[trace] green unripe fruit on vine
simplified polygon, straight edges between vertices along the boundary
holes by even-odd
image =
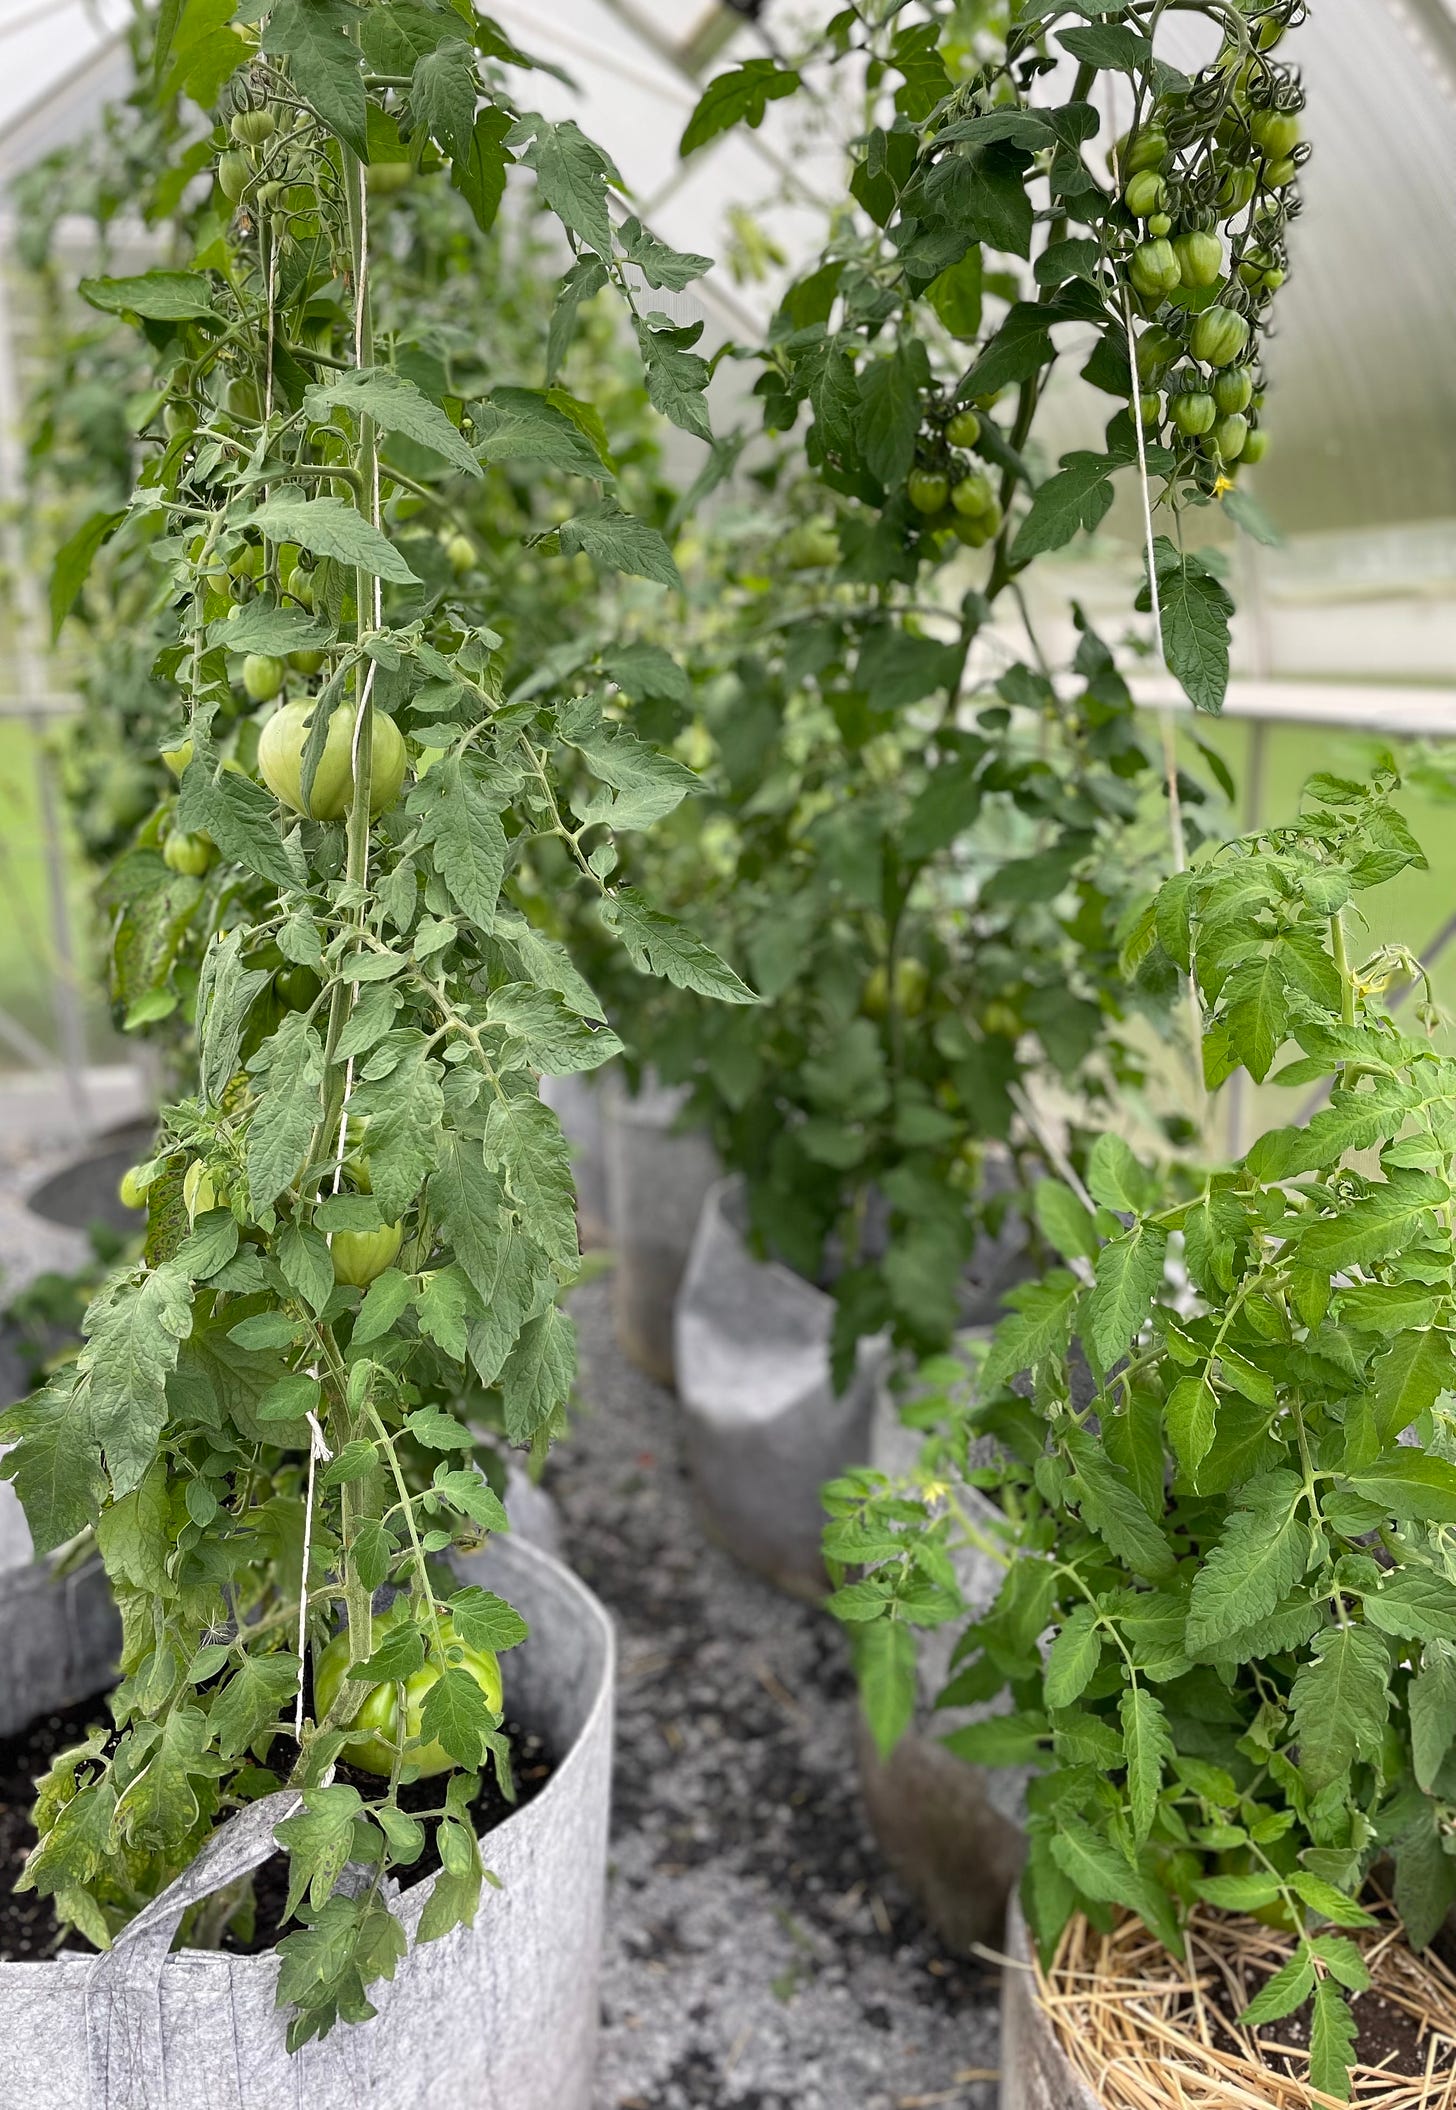
[[[895,965],[893,984],[896,1007],[901,1016],[909,1019],[924,1012],[931,978],[923,962],[915,957],[899,959]],[[873,967],[865,982],[861,997],[861,1011],[865,1016],[878,1020],[887,1016],[891,984],[884,965],[880,963]]]
[[[264,553],[260,544],[245,544],[228,561],[228,570],[233,578],[257,580],[264,569]]]
[[[1212,439],[1223,459],[1227,462],[1237,461],[1244,453],[1251,433],[1246,418],[1236,413],[1219,418],[1213,427]]]
[[[1162,413],[1162,397],[1157,391],[1142,392],[1137,399],[1139,421],[1144,428],[1155,428],[1160,421]]]
[[[274,655],[251,653],[245,657],[242,672],[243,686],[250,699],[259,704],[272,700],[281,690],[285,677],[285,661]]]
[[[188,1166],[183,1183],[183,1199],[190,1222],[195,1222],[196,1217],[207,1213],[218,1206],[215,1185],[209,1170],[202,1160],[196,1159]]]
[[[1137,218],[1147,218],[1150,214],[1161,213],[1168,195],[1165,179],[1154,169],[1144,169],[1131,177],[1126,186],[1124,197],[1128,210]]]
[[[969,450],[977,444],[981,433],[981,418],[974,409],[968,407],[956,411],[946,425],[945,436],[950,446]]]
[[[163,413],[164,430],[169,438],[174,439],[191,435],[196,429],[195,414],[189,404],[172,402],[167,405]]]
[[[312,574],[295,565],[281,580],[281,591],[306,609],[312,611],[315,601],[315,592]]]
[[[141,1210],[147,1206],[146,1197],[151,1182],[143,1178],[143,1167],[133,1166],[124,1173],[118,1187],[118,1197],[124,1207],[133,1210]]]
[[[175,778],[180,779],[192,758],[193,750],[193,742],[190,736],[177,745],[161,750],[161,758],[167,768]]]
[[[912,508],[927,516],[937,514],[946,507],[950,493],[949,479],[943,472],[926,469],[916,469],[911,471],[906,484],[906,493]]]
[[[299,650],[288,653],[287,658],[289,667],[307,677],[315,676],[321,671],[326,661],[326,654],[318,650]]]
[[[364,1288],[393,1264],[402,1244],[402,1223],[396,1223],[371,1232],[334,1232],[330,1238],[330,1249],[335,1279],[339,1284]]]
[[[243,152],[230,149],[221,155],[217,169],[217,183],[225,198],[235,206],[241,201],[251,176],[251,168],[247,157]]]
[[[282,706],[266,723],[259,741],[258,767],[265,783],[275,796],[297,813],[305,814],[302,792],[302,760],[308,737],[307,721],[317,704],[313,697]],[[315,820],[336,821],[347,815],[353,790],[352,748],[355,706],[345,701],[332,712],[307,814]],[[370,785],[370,814],[376,818],[395,802],[406,774],[406,746],[394,722],[378,710],[372,711],[372,743]]]
[[[1216,285],[1224,274],[1224,256],[1222,240],[1213,233],[1194,230],[1177,236],[1172,245],[1178,263],[1183,286],[1192,289],[1204,289]]]
[[[475,546],[470,537],[462,532],[456,532],[445,541],[445,555],[452,571],[456,577],[463,577],[474,567],[476,560]]]
[[[783,541],[783,560],[790,570],[798,571],[823,568],[839,563],[840,549],[837,533],[832,524],[822,517],[795,524]]]
[[[1213,397],[1205,391],[1174,395],[1170,403],[1170,413],[1174,424],[1179,432],[1188,437],[1202,436],[1211,431],[1215,422],[1216,412]]]
[[[1219,372],[1214,378],[1212,392],[1217,409],[1221,415],[1227,416],[1242,412],[1248,408],[1253,392],[1252,375],[1247,367],[1233,367]]]
[[[1265,183],[1270,187],[1278,189],[1286,186],[1293,181],[1297,171],[1297,165],[1291,156],[1267,163],[1264,172]]]
[[[1139,379],[1143,381],[1157,380],[1180,357],[1183,348],[1179,340],[1170,330],[1159,324],[1151,324],[1137,339],[1136,365]]]
[[[1134,289],[1148,300],[1162,300],[1178,288],[1181,282],[1180,267],[1172,245],[1165,237],[1141,243],[1133,253],[1129,274]]]
[[[1242,166],[1226,169],[1221,177],[1216,195],[1216,209],[1220,218],[1233,218],[1248,205],[1254,194],[1257,184],[1257,177],[1254,168]]]
[[[951,502],[956,512],[964,517],[984,518],[995,501],[995,493],[989,478],[983,472],[975,471],[956,484],[951,496]]]
[[[1195,358],[1207,365],[1222,367],[1236,364],[1247,348],[1251,328],[1246,317],[1225,307],[1215,306],[1204,311],[1195,318],[1190,335],[1190,347]]]
[[[274,979],[274,989],[280,1001],[290,1010],[308,1010],[321,992],[322,984],[318,975],[306,966],[290,965],[278,972]]]
[[[1161,238],[1171,233],[1173,223],[1171,217],[1165,212],[1159,212],[1150,216],[1145,223],[1147,233],[1152,237]]]
[[[1301,138],[1301,122],[1298,113],[1266,109],[1255,112],[1250,121],[1251,135],[1267,161],[1279,162],[1290,156]]]
[[[965,516],[952,514],[953,531],[959,541],[972,548],[983,548],[999,534],[1004,516],[1000,502],[993,497],[987,509],[980,515]]]
[[[1118,141],[1115,150],[1116,165],[1125,181],[1144,171],[1161,169],[1168,159],[1169,148],[1166,131],[1158,124],[1148,124],[1141,128],[1135,140],[1130,143],[1126,135]]]
[[[259,147],[272,138],[276,130],[276,121],[271,110],[267,108],[240,111],[232,117],[230,127],[232,137],[243,147]]]
[[[261,400],[256,383],[251,377],[237,376],[228,381],[226,392],[226,407],[229,413],[240,418],[256,421],[261,417]]]
[[[451,1771],[458,1763],[438,1742],[419,1743],[425,1699],[447,1668],[463,1672],[474,1680],[493,1716],[501,1712],[504,1689],[495,1652],[468,1648],[458,1638],[448,1615],[439,1622],[439,1638],[446,1654],[442,1662],[431,1636],[423,1666],[403,1681],[406,1736],[417,1741],[406,1747],[407,1764],[423,1778]],[[348,1725],[352,1733],[342,1755],[360,1768],[388,1780],[400,1745],[398,1681],[375,1684]],[[329,1643],[316,1660],[314,1676],[315,1715],[321,1720],[328,1714],[349,1670],[350,1646],[346,1631]],[[408,1611],[404,1599],[374,1620],[375,1646]]]
[[[1264,458],[1268,447],[1268,435],[1263,429],[1255,428],[1248,431],[1240,459],[1247,465],[1254,465]]]
[[[177,832],[168,836],[163,848],[163,859],[168,868],[179,875],[201,878],[209,870],[215,859],[215,846],[206,834]]]
[[[366,185],[369,191],[377,196],[386,197],[395,195],[407,188],[411,180],[413,172],[412,164],[407,160],[392,160],[370,163],[365,172]]]

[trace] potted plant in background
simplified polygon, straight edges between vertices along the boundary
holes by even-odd
[[[868,1694],[891,1738],[909,1703],[912,1629],[921,1622],[959,1623],[949,1550],[970,1518],[967,1490],[996,1498],[989,1516],[974,1496],[973,1539],[999,1564],[1004,1580],[960,1631],[946,1705],[979,1704],[950,1746],[968,1761],[1044,1767],[1026,1790],[1028,1855],[1006,1983],[1007,2069],[1012,2104],[1123,2105],[1173,2101],[1155,2082],[1158,2063],[1260,2101],[1276,2076],[1344,2100],[1358,2068],[1361,2101],[1416,2101],[1430,2066],[1426,2031],[1456,2023],[1456,1981],[1420,1960],[1456,1900],[1456,1577],[1448,1527],[1456,1516],[1449,1178],[1456,1103],[1445,1028],[1427,997],[1407,1035],[1385,1008],[1390,987],[1421,977],[1420,964],[1398,945],[1362,961],[1356,939],[1366,890],[1424,860],[1393,800],[1393,771],[1368,784],[1315,777],[1296,822],[1229,845],[1160,891],[1133,938],[1193,973],[1205,1015],[1204,1061],[1211,1086],[1239,1067],[1304,1091],[1317,1081],[1328,1101],[1308,1119],[1260,1136],[1240,1162],[1164,1179],[1114,1137],[1099,1144],[1091,1172],[1094,1211],[1066,1191],[1057,1205],[1066,1264],[1020,1295],[986,1362],[962,1390],[941,1396],[942,1419],[917,1485],[858,1492],[860,1526],[884,1544],[861,1581],[846,1583],[839,1608],[892,1643],[877,1658],[903,1667]],[[1078,1401],[1068,1352],[1079,1342],[1096,1381],[1092,1402]],[[1167,1274],[1169,1245],[1179,1245],[1186,1279]]]
[[[558,1301],[579,1260],[567,1149],[537,1081],[599,1065],[618,1045],[566,951],[533,929],[514,899],[513,869],[543,831],[559,835],[633,958],[739,1002],[750,994],[698,939],[615,879],[609,822],[567,823],[561,750],[632,786],[687,788],[682,766],[549,701],[502,702],[495,634],[418,517],[432,477],[478,478],[499,412],[413,378],[373,328],[370,166],[441,168],[488,227],[512,160],[529,167],[576,251],[564,311],[586,287],[697,268],[607,213],[611,167],[576,127],[519,111],[507,82],[530,64],[493,23],[386,1],[337,18],[283,0],[259,25],[169,14],[151,62],[155,93],[220,111],[186,168],[216,167],[217,200],[180,267],[87,282],[93,305],[140,320],[173,418],[142,469],[128,515],[161,524],[150,553],[169,573],[175,624],[156,671],[177,697],[178,798],[156,835],[197,844],[197,873],[142,845],[130,899],[247,876],[203,952],[196,997],[197,1069],[137,1177],[149,1219],[144,1257],[110,1277],[90,1307],[82,1354],[0,1424],[37,1550],[96,1547],[122,1615],[121,1678],[104,1723],[50,1768],[24,1881],[104,1957],[0,1965],[12,2084],[40,2099],[209,2095],[220,2072],[267,2101],[287,2095],[464,2103],[489,2078],[503,2104],[587,2104],[610,1748],[611,1633],[586,1591],[541,1554],[483,1543],[505,1522],[440,1375],[442,1364],[490,1389],[507,1441],[540,1453],[558,1430],[574,1366],[574,1332]],[[560,544],[676,575],[657,532],[606,495],[560,525]],[[490,1839],[491,1902],[478,1835],[513,1795],[507,1708],[550,1744],[552,1779]],[[273,948],[313,979],[277,1014]],[[248,1879],[281,1846],[289,1862],[279,1898]],[[102,1649],[83,1668],[97,1692],[110,1671]],[[133,1005],[151,965],[124,965]],[[308,687],[288,701],[289,654]]]

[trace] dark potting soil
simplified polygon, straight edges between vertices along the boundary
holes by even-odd
[[[58,1925],[48,1899],[13,1888],[36,1838],[30,1815],[37,1782],[60,1752],[82,1741],[93,1725],[110,1722],[103,1699],[92,1699],[45,1716],[16,1736],[0,1740],[0,1961],[37,1961],[52,1955],[64,1940],[79,1946],[82,1938]],[[557,1757],[537,1733],[508,1720],[503,1726],[511,1746],[517,1801],[508,1802],[491,1769],[470,1809],[477,1834],[484,1836],[541,1792],[556,1770]],[[258,1869],[253,1878],[256,1913],[249,1939],[227,1933],[222,1946],[235,1953],[256,1954],[272,1948],[285,1930],[281,1921],[287,1893],[287,1859],[280,1852]],[[400,1805],[413,1814],[439,1807],[443,1800],[442,1779],[421,1780],[400,1790]],[[436,1872],[440,1865],[433,1826],[426,1825],[426,1847],[412,1868],[401,1872],[406,1889]],[[377,1777],[341,1763],[335,1779],[353,1784],[366,1799],[377,1797],[381,1784]],[[280,1740],[273,1750],[281,1787],[293,1754],[292,1746]]]
[[[1364,1993],[1348,1995],[1357,2033],[1354,2057],[1356,2064],[1375,2068],[1385,2063],[1393,2076],[1416,2077],[1425,2073],[1430,2039],[1405,2009],[1383,1993],[1378,1982]],[[1306,2056],[1309,2050],[1313,2008],[1310,2001],[1291,2015],[1252,2033],[1271,2072],[1299,2079],[1308,2078]],[[1231,2022],[1239,2007],[1223,1977],[1211,1973],[1205,1985],[1211,2006],[1225,2022]],[[1238,2050],[1238,2040],[1231,2028],[1223,2035],[1227,2049]],[[1435,1948],[1448,1960],[1449,1943],[1439,1936]],[[1259,1990],[1258,1984],[1250,1982],[1250,1997]],[[1295,2058],[1282,2055],[1293,2050]]]

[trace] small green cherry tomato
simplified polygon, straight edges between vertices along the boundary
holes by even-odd
[[[1254,112],[1250,122],[1250,131],[1267,162],[1279,162],[1289,157],[1301,138],[1302,129],[1299,114],[1292,112],[1265,109]]]
[[[392,1266],[402,1245],[402,1223],[396,1223],[371,1232],[333,1232],[330,1237],[330,1249],[335,1279],[340,1284],[363,1288]]]
[[[413,173],[412,165],[407,159],[370,162],[365,172],[367,189],[377,196],[386,197],[396,195],[408,187]]]
[[[161,750],[161,758],[167,768],[175,778],[180,779],[192,758],[193,750],[193,742],[189,735],[178,745]]]
[[[232,136],[241,145],[247,147],[259,147],[272,138],[276,130],[276,121],[271,110],[262,108],[239,111],[232,117],[230,127]]]
[[[952,447],[967,449],[975,448],[981,433],[981,418],[974,409],[968,407],[957,410],[948,422],[945,431],[946,439]]]
[[[831,523],[821,517],[797,524],[790,530],[783,543],[783,559],[790,570],[798,571],[822,568],[837,564],[841,554],[837,534]]]
[[[228,202],[235,205],[242,199],[251,176],[251,168],[247,157],[243,152],[229,149],[221,155],[216,172],[218,185]]]
[[[1221,305],[1204,310],[1195,318],[1190,335],[1190,347],[1195,358],[1207,365],[1223,367],[1235,364],[1247,348],[1250,332],[1248,320],[1242,315]]]
[[[1140,380],[1151,381],[1160,378],[1181,354],[1183,348],[1179,340],[1170,330],[1159,324],[1152,324],[1142,332],[1137,342],[1137,372]]]
[[[1156,390],[1140,393],[1138,400],[1138,418],[1144,428],[1155,428],[1160,421],[1162,413],[1162,397]]]
[[[1116,146],[1117,164],[1124,180],[1145,171],[1162,169],[1168,158],[1169,148],[1166,131],[1155,122],[1142,127],[1130,144],[1125,134]]]
[[[310,678],[322,670],[326,660],[326,653],[316,650],[300,650],[291,652],[287,656],[288,667]]]
[[[1155,169],[1144,169],[1131,177],[1127,183],[1124,195],[1127,208],[1136,218],[1146,218],[1163,210],[1168,196],[1166,180]]]
[[[297,813],[305,814],[302,792],[302,762],[308,736],[307,721],[317,702],[312,696],[281,706],[265,723],[258,745],[258,767],[265,783],[279,799]],[[339,821],[347,813],[353,791],[352,747],[355,712],[348,701],[333,709],[306,816],[321,821]],[[406,774],[406,746],[394,722],[379,710],[373,710],[371,734],[370,812],[376,818],[395,803]]]
[[[1170,400],[1170,413],[1174,424],[1179,432],[1188,437],[1200,436],[1210,432],[1215,422],[1216,412],[1213,397],[1205,391],[1175,394]]]
[[[1248,205],[1254,194],[1257,184],[1257,173],[1252,167],[1240,166],[1226,169],[1221,177],[1216,195],[1216,208],[1219,218],[1233,218]]]
[[[1292,157],[1286,157],[1275,161],[1271,161],[1266,164],[1264,171],[1265,182],[1271,188],[1282,189],[1292,182],[1297,172],[1297,165]]]
[[[1246,464],[1252,466],[1262,460],[1267,452],[1268,444],[1268,433],[1258,427],[1248,430],[1240,459]]]
[[[1134,252],[1129,274],[1134,289],[1147,300],[1160,301],[1177,289],[1181,282],[1180,268],[1171,243],[1164,237],[1141,243]]]
[[[230,414],[239,418],[256,422],[261,416],[261,398],[255,381],[249,376],[236,376],[229,380],[226,391],[226,408]]]
[[[142,1166],[133,1166],[123,1175],[118,1188],[118,1197],[124,1207],[133,1210],[141,1210],[147,1206],[146,1196],[151,1182],[143,1178]]]
[[[196,428],[196,418],[190,404],[183,402],[171,402],[166,405],[163,415],[164,429],[170,440],[192,435]]]
[[[1231,367],[1219,371],[1214,378],[1211,392],[1220,415],[1227,416],[1245,411],[1251,402],[1253,391],[1252,375],[1247,367]]]
[[[950,493],[949,478],[943,472],[917,468],[911,471],[906,484],[907,496],[912,507],[921,514],[932,515],[941,512],[947,504]]]
[[[1183,286],[1192,289],[1204,289],[1216,285],[1223,275],[1224,265],[1223,243],[1215,233],[1191,230],[1176,237],[1172,245],[1178,261]]]
[[[1249,424],[1243,415],[1236,413],[1218,418],[1212,429],[1212,438],[1222,458],[1227,462],[1236,461],[1244,454],[1250,434]]]
[[[1145,223],[1146,231],[1151,237],[1160,238],[1167,236],[1171,233],[1173,223],[1171,217],[1165,212],[1156,212],[1148,217]]]
[[[290,964],[275,975],[274,988],[281,1002],[290,1010],[308,1010],[318,997],[322,986],[319,976],[309,967]]]
[[[995,501],[995,493],[990,480],[983,472],[975,471],[961,479],[955,486],[951,494],[951,503],[956,513],[967,518],[984,518]]]
[[[477,1683],[493,1715],[502,1712],[503,1688],[498,1659],[494,1652],[469,1648],[459,1639],[448,1615],[439,1622],[439,1650],[431,1633],[426,1633],[426,1658],[420,1669],[405,1681],[405,1763],[424,1778],[449,1771],[457,1764],[438,1742],[420,1743],[424,1700],[446,1669],[464,1670]],[[387,1778],[393,1770],[399,1738],[398,1684],[381,1682],[370,1691],[349,1726],[358,1732],[345,1747],[345,1756],[361,1769]],[[317,1657],[314,1672],[314,1713],[320,1721],[327,1715],[348,1674],[350,1650],[348,1633],[341,1633]],[[410,1615],[407,1600],[400,1599],[373,1622],[376,1641]]]
[[[181,875],[199,878],[205,875],[215,860],[215,847],[206,834],[174,832],[167,839],[163,847],[163,859],[168,868]]]
[[[476,564],[476,551],[472,539],[463,532],[456,532],[447,539],[444,546],[447,560],[455,577],[464,577]]]
[[[283,685],[286,669],[284,659],[273,655],[249,653],[245,658],[242,671],[243,686],[250,699],[256,703],[265,703],[277,696]]]

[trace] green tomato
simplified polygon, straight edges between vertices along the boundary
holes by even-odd
[[[995,493],[990,479],[982,472],[976,471],[964,477],[955,486],[950,498],[955,513],[968,518],[984,518],[995,501]]]
[[[276,121],[271,109],[265,108],[239,111],[232,117],[230,127],[233,138],[241,145],[247,147],[259,147],[272,138],[276,130]]]
[[[340,1284],[363,1288],[392,1266],[402,1245],[402,1223],[396,1223],[371,1232],[335,1232],[330,1235],[330,1248],[335,1279]]]
[[[476,548],[469,535],[457,531],[444,541],[445,555],[452,571],[457,578],[465,576],[476,565]]]
[[[1173,223],[1171,217],[1165,212],[1158,212],[1148,217],[1145,223],[1146,230],[1149,236],[1160,239],[1171,234]]]
[[[218,185],[227,201],[235,206],[241,201],[251,177],[251,168],[247,156],[242,152],[230,149],[221,155],[216,172]]]
[[[195,414],[190,404],[183,402],[171,402],[166,405],[163,415],[164,430],[170,439],[190,436],[196,429]]]
[[[1226,416],[1245,411],[1251,402],[1253,391],[1252,375],[1247,367],[1224,368],[1215,375],[1212,386],[1212,392],[1219,414]]]
[[[1147,391],[1140,394],[1137,400],[1139,422],[1146,429],[1155,429],[1161,420],[1162,412],[1162,396],[1156,391]]]
[[[431,1634],[426,1634],[427,1652],[423,1666],[405,1681],[405,1762],[423,1778],[453,1770],[457,1763],[438,1742],[420,1743],[424,1701],[446,1668],[463,1669],[475,1680],[493,1714],[501,1714],[503,1689],[498,1657],[491,1651],[471,1649],[460,1641],[448,1616],[439,1622],[443,1661]],[[348,1726],[358,1732],[343,1749],[349,1761],[364,1770],[387,1778],[393,1771],[399,1738],[398,1683],[381,1683],[371,1690]],[[349,1636],[341,1632],[317,1657],[314,1668],[314,1709],[316,1720],[324,1719],[346,1680],[350,1665]],[[410,1617],[408,1600],[399,1599],[372,1623],[376,1640]]]
[[[394,196],[409,186],[413,173],[412,164],[407,160],[388,160],[370,163],[365,172],[367,189],[373,194],[380,197]]]
[[[260,544],[244,543],[228,561],[228,571],[233,578],[256,580],[261,576],[264,566],[264,553]]]
[[[315,592],[312,574],[296,564],[286,575],[280,578],[281,591],[306,610],[312,610],[315,603]]]
[[[319,977],[311,968],[290,964],[275,975],[273,989],[285,1007],[291,1010],[308,1010],[316,1000],[323,986]]]
[[[1267,163],[1264,170],[1264,178],[1267,185],[1272,188],[1279,189],[1283,188],[1293,181],[1297,173],[1297,165],[1291,156]]]
[[[1166,131],[1160,124],[1153,122],[1143,126],[1132,142],[1125,134],[1118,142],[1115,150],[1117,165],[1125,181],[1144,171],[1161,169],[1168,159],[1169,147]]]
[[[180,779],[192,758],[193,750],[193,742],[190,736],[176,746],[161,750],[161,758],[167,768],[176,779]]]
[[[1195,318],[1190,335],[1190,347],[1195,358],[1207,365],[1224,368],[1238,362],[1247,348],[1251,328],[1246,317],[1224,306],[1215,306],[1205,310]]]
[[[1223,275],[1224,265],[1223,243],[1215,233],[1191,230],[1178,236],[1172,244],[1179,266],[1183,286],[1192,289],[1204,289],[1218,284]]]
[[[953,516],[953,531],[959,541],[972,548],[986,547],[999,533],[1003,522],[1003,512],[999,501],[993,497],[989,507],[979,516]]]
[[[981,418],[974,409],[967,407],[956,411],[945,426],[945,437],[952,447],[968,450],[975,447],[981,435]]]
[[[296,813],[306,813],[302,797],[302,759],[308,736],[307,721],[317,702],[311,696],[282,706],[266,722],[259,741],[258,768],[269,789]],[[347,815],[353,791],[352,745],[355,710],[347,701],[334,708],[313,786],[308,818],[333,822]],[[407,772],[405,742],[391,719],[376,709],[372,712],[371,817],[377,817],[395,803]]]
[[[1250,429],[1246,418],[1242,414],[1235,413],[1218,418],[1212,430],[1212,438],[1224,462],[1235,462],[1243,456],[1250,436]]]
[[[1254,112],[1250,122],[1250,132],[1266,161],[1278,163],[1289,157],[1301,138],[1302,128],[1299,113],[1266,109]]]
[[[163,847],[163,859],[168,868],[181,875],[199,878],[205,875],[215,860],[215,846],[205,833],[189,833],[175,832],[169,835]]]
[[[1126,206],[1135,217],[1144,219],[1155,213],[1161,213],[1166,203],[1168,194],[1166,180],[1154,169],[1143,169],[1128,180],[1124,195]]]
[[[151,1180],[143,1178],[143,1167],[133,1166],[123,1175],[118,1187],[118,1197],[124,1207],[133,1210],[141,1210],[147,1207],[146,1199]]]
[[[284,682],[286,670],[284,659],[273,655],[250,653],[245,657],[242,672],[243,686],[249,698],[255,703],[263,703],[271,700],[279,694]]]
[[[325,665],[327,656],[324,652],[316,650],[300,650],[291,652],[287,656],[288,667],[306,676],[311,677],[318,674]]]
[[[227,384],[225,401],[228,412],[238,418],[255,422],[261,418],[262,410],[261,399],[256,382],[249,376],[234,376]]]
[[[917,511],[927,516],[939,513],[946,507],[950,494],[949,478],[943,472],[920,468],[912,470],[907,480],[906,491],[911,506]]]
[[[1139,379],[1145,382],[1158,380],[1181,355],[1183,348],[1179,340],[1170,330],[1159,324],[1152,324],[1142,332],[1137,342],[1136,362]]]
[[[837,534],[833,526],[821,517],[796,524],[784,539],[783,558],[789,569],[794,571],[818,569],[837,564],[841,555]]]
[[[1266,456],[1268,445],[1268,433],[1260,428],[1253,428],[1248,431],[1240,459],[1247,465],[1255,465]]]
[[[1226,168],[1218,184],[1215,205],[1218,216],[1225,219],[1234,217],[1248,205],[1257,187],[1257,174],[1253,168],[1244,166]]]
[[[1176,429],[1185,436],[1194,437],[1210,433],[1215,422],[1216,412],[1213,397],[1205,391],[1175,394],[1170,401],[1170,413]]]
[[[1171,242],[1164,238],[1157,238],[1140,244],[1134,252],[1129,273],[1133,287],[1143,298],[1159,302],[1177,289],[1181,282],[1180,266]]]

